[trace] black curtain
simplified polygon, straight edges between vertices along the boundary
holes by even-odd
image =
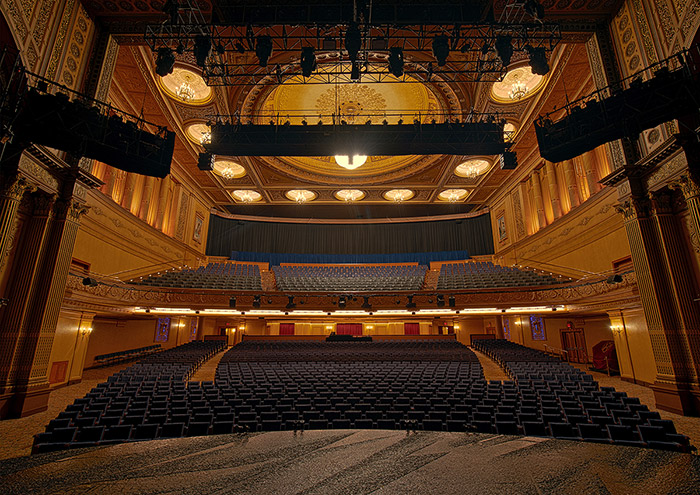
[[[271,253],[320,254],[371,254],[412,253],[465,250],[472,256],[494,253],[490,216],[487,212],[477,217],[455,220],[376,224],[306,224],[246,221],[225,218],[212,214],[210,218],[206,254],[210,256],[230,256],[233,251],[241,251]]]

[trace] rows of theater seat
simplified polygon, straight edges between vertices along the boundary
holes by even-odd
[[[523,270],[513,267],[506,267],[487,262],[469,261],[471,262],[447,263],[442,264],[438,281],[437,290],[443,290],[506,287],[524,287],[555,284],[561,282],[561,278],[546,274],[539,274],[533,271]]]
[[[481,340],[475,342],[474,347],[495,359],[514,380],[503,384],[504,393],[510,397],[516,415],[509,419],[508,415],[495,418],[495,424],[473,422],[479,431],[493,431],[494,427],[500,433],[523,433],[528,435],[547,436],[563,439],[578,440],[683,451],[689,450],[688,437],[678,434],[672,421],[662,420],[658,412],[652,411],[637,398],[628,397],[626,393],[616,391],[611,387],[599,387],[592,377],[580,370],[538,351],[504,340]]]
[[[272,270],[275,275],[278,289],[288,291],[375,291],[379,290],[388,291],[419,290],[423,287],[427,266],[420,265],[293,265],[291,266],[273,266]]]
[[[154,274],[134,282],[140,285],[145,285],[163,287],[216,289],[245,290],[261,290],[261,279],[259,267],[253,264],[225,263],[208,263],[210,264],[193,269],[188,268],[177,271],[173,270],[158,274]]]
[[[183,436],[196,395],[188,393],[187,381],[200,365],[225,347],[224,342],[196,341],[151,356],[109,377],[107,381],[92,389],[85,397],[77,399],[48,424],[46,431],[35,438],[33,452],[39,452],[124,442],[134,440],[145,440],[161,437]]]

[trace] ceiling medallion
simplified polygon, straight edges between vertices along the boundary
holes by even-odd
[[[335,193],[335,197],[347,203],[351,203],[362,199],[366,195],[362,191],[354,189],[348,189],[344,190],[340,190]]]
[[[438,195],[438,199],[442,201],[448,201],[454,203],[461,201],[465,199],[468,193],[468,191],[464,189],[447,189],[442,192]]]
[[[348,170],[354,170],[366,163],[368,157],[365,155],[355,155],[351,156],[345,155],[335,155],[334,159],[337,164],[342,167]]]
[[[510,69],[501,80],[493,83],[491,87],[490,98],[497,103],[504,104],[510,104],[519,103],[524,100],[528,99],[541,91],[547,80],[547,76],[538,75],[533,73],[530,67],[526,65],[522,65],[517,67]]]
[[[186,80],[176,89],[176,94],[181,100],[185,102],[189,102],[193,100],[195,96],[195,91]]]
[[[484,173],[489,169],[490,165],[488,161],[481,159],[471,159],[462,163],[455,168],[455,172],[458,176],[467,178],[471,179],[475,179]]]
[[[239,201],[245,203],[250,203],[259,201],[263,198],[258,192],[250,190],[236,190],[231,193],[234,198]]]
[[[201,136],[199,140],[201,145],[211,144],[211,131],[207,130],[201,132]]]
[[[317,195],[313,191],[307,190],[290,190],[285,193],[285,195],[287,198],[299,204],[303,204],[315,199]]]
[[[390,201],[397,203],[401,203],[405,201],[410,200],[414,195],[414,191],[407,189],[394,189],[384,193],[384,198]]]
[[[206,82],[194,67],[183,65],[176,65],[172,73],[157,79],[160,88],[170,97],[180,102],[190,105],[201,105],[208,104],[213,95],[212,87],[207,86]]]
[[[213,165],[213,172],[227,180],[230,180],[240,178],[246,175],[246,171],[244,167],[237,163],[232,161],[226,160],[216,160]]]

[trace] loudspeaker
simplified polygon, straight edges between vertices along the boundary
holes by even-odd
[[[500,166],[502,170],[514,170],[517,166],[517,156],[515,152],[508,151],[504,151],[500,157]]]
[[[622,276],[618,274],[615,274],[608,277],[609,278],[605,281],[609,284],[621,283],[623,280]]]
[[[197,165],[200,170],[207,171],[213,171],[214,155],[210,153],[200,153],[198,159]]]
[[[96,279],[89,277],[85,277],[82,282],[84,284],[83,285],[91,287],[96,287],[99,285]]]

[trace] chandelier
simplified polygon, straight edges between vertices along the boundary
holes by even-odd
[[[220,172],[221,176],[228,180],[234,179],[236,174],[235,174],[234,170],[230,167],[225,167],[220,170]]]
[[[459,201],[460,197],[460,195],[456,192],[451,192],[448,197],[448,201],[452,203],[455,203]]]
[[[513,82],[513,84],[509,93],[508,92],[510,99],[515,100],[519,100],[526,96],[528,89],[524,83],[520,81]]]
[[[467,167],[463,168],[463,173],[466,178],[472,179],[476,179],[479,175],[479,169],[474,165],[468,165]]]
[[[186,80],[176,89],[176,94],[178,98],[185,102],[189,102],[193,100],[195,96],[195,91]]]
[[[251,203],[254,199],[252,195],[248,191],[244,191],[239,196],[242,202],[243,201],[245,203]]]
[[[211,144],[211,131],[207,130],[202,132],[200,138],[200,144],[202,145]]]
[[[335,155],[334,159],[338,165],[346,169],[351,170],[357,169],[365,163],[368,157],[364,155],[355,155],[351,156],[345,155]]]

